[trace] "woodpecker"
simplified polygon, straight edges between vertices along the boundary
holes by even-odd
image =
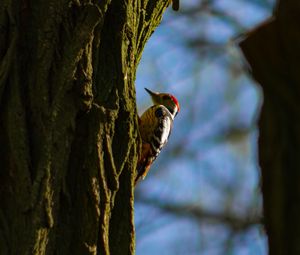
[[[141,179],[145,178],[153,162],[157,157],[164,146],[167,142],[171,132],[173,124],[174,119],[177,114],[180,110],[180,107],[178,101],[175,97],[170,94],[166,93],[161,93],[153,92],[146,88],[144,89],[150,94],[152,101],[154,105],[148,108],[142,115],[139,119],[139,129],[142,140],[142,152],[139,160],[137,166],[137,175],[135,180],[135,184]]]

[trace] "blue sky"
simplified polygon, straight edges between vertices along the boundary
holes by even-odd
[[[178,215],[164,210],[151,202],[156,201],[160,203],[193,206],[215,215],[229,214],[241,219],[261,214],[261,199],[259,191],[259,171],[257,161],[257,135],[256,122],[262,100],[262,93],[258,85],[251,80],[246,72],[244,60],[235,42],[234,38],[269,17],[271,13],[272,1],[212,0],[209,11],[186,15],[172,12],[171,7],[165,14],[163,22],[155,32],[146,46],[138,71],[136,83],[138,109],[141,114],[151,103],[144,87],[158,91],[170,92],[177,97],[181,105],[181,110],[175,120],[173,131],[168,144],[154,164],[146,180],[139,184],[136,193],[135,215],[137,235],[137,255],[160,254],[212,254],[249,254],[262,255],[267,254],[266,238],[260,225],[255,225],[238,231],[221,221],[195,218],[187,213]],[[201,1],[197,0],[182,1],[181,8],[183,13],[197,7]],[[201,39],[193,48],[187,46],[192,41],[197,42]]]

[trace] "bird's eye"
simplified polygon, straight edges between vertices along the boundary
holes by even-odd
[[[165,95],[163,96],[163,100],[165,100],[169,99],[169,96]]]

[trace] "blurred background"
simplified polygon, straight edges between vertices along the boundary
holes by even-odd
[[[271,16],[275,0],[181,0],[180,12],[174,12],[170,7],[164,15],[164,19],[147,44],[138,70],[136,84],[138,106],[140,115],[151,103],[148,94],[144,91],[144,87],[156,91],[173,93],[178,99],[182,108],[176,118],[169,142],[153,165],[146,179],[139,184],[136,190],[135,211],[136,233],[136,255],[191,255],[195,254],[220,255],[232,254],[237,255],[251,254],[256,255],[264,255],[268,253],[267,241],[262,225],[262,200],[260,192],[260,175],[257,160],[257,121],[262,100],[262,93],[259,86],[250,78],[246,64],[237,45],[245,33]]]

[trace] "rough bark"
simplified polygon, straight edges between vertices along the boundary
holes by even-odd
[[[137,129],[137,115],[134,83],[136,71],[145,43],[161,20],[163,12],[169,4],[168,0],[143,0],[131,1],[127,0],[75,1],[57,0],[1,0],[0,7],[0,202],[0,254],[101,254],[105,255],[134,254],[133,195],[133,183],[140,141]]]
[[[251,67],[253,76],[262,86],[264,94],[264,100],[261,111],[259,123],[259,159],[262,175],[262,184],[265,224],[269,242],[269,253],[273,255],[290,254],[300,254],[300,222],[299,218],[300,212],[300,159],[299,155],[300,149],[300,74],[299,70],[300,48],[300,34],[299,30],[300,18],[300,1],[279,1],[274,17],[247,35],[246,39],[241,43],[241,47]]]

